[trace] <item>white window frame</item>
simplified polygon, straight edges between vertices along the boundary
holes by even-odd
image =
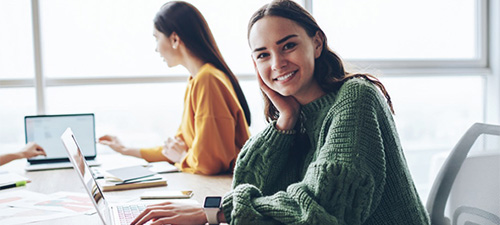
[[[500,0],[490,0],[487,7],[489,13],[488,28],[489,32],[488,36],[490,41],[489,42],[489,47],[488,67],[491,73],[485,76],[485,112],[485,122],[490,123],[496,124],[500,124]]]

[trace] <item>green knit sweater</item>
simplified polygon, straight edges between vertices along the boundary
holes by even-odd
[[[407,166],[391,114],[384,99],[376,87],[367,81],[356,78],[345,82],[339,90],[328,94],[302,107],[303,118],[301,122],[305,130],[305,134],[283,134],[277,131],[273,122],[262,132],[254,136],[246,143],[238,157],[234,173],[233,190],[223,197],[223,211],[227,221],[231,224],[388,224],[429,224],[428,216],[419,198]]]

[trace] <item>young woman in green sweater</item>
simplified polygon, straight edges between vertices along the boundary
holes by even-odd
[[[225,222],[235,224],[429,224],[428,216],[416,190],[406,163],[392,116],[393,109],[389,96],[384,87],[375,77],[365,74],[353,74],[345,71],[341,59],[327,46],[327,39],[311,15],[299,5],[290,0],[272,1],[258,10],[250,20],[248,38],[259,83],[265,97],[265,113],[270,123],[265,130],[249,139],[238,156],[234,176],[232,190],[223,197],[216,222],[210,212],[194,205],[178,205],[172,202],[151,206],[136,219],[135,223],[140,224],[152,219],[154,224],[196,224]]]

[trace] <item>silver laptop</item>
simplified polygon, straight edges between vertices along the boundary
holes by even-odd
[[[110,205],[105,198],[88,165],[83,155],[80,147],[71,129],[72,128],[67,128],[62,135],[61,139],[71,162],[88,194],[95,207],[98,214],[104,224],[130,224],[136,216],[146,208],[146,205],[138,204],[130,204]]]
[[[94,114],[75,114],[53,115],[46,115],[26,116],[24,117],[26,143],[31,142],[35,142],[44,148],[48,156],[39,156],[28,159],[25,169],[29,171],[65,168],[73,168],[69,160],[63,145],[59,139],[60,134],[64,132],[67,127],[71,127],[80,139],[80,143],[83,149],[83,153],[88,162],[91,166],[100,164],[95,160],[96,154],[95,125],[94,118]]]

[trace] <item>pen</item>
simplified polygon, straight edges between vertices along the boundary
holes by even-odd
[[[19,181],[14,183],[1,186],[0,185],[0,190],[9,188],[16,187],[25,186],[27,182],[25,180],[23,181]]]
[[[134,181],[135,180],[129,181],[124,181],[120,183],[116,183],[115,186],[118,185],[131,184],[138,183],[142,183],[144,182],[158,180],[163,178],[160,177],[155,177],[151,178],[142,180]]]

